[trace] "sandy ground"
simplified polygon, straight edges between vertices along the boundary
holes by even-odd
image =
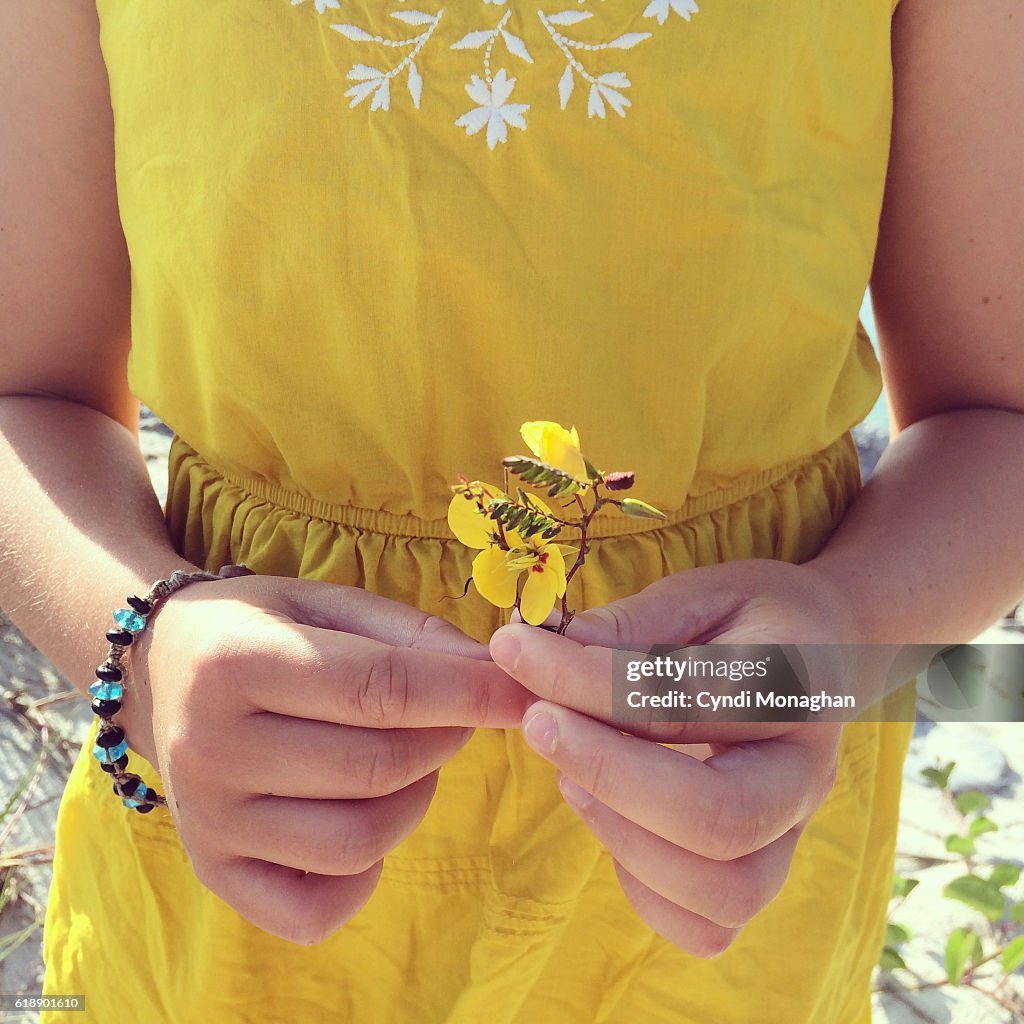
[[[920,883],[893,916],[914,935],[900,948],[908,969],[876,975],[875,1024],[1005,1024],[1024,1021],[1024,975],[1002,980],[990,963],[977,971],[969,986],[942,986],[945,939],[952,927],[970,926],[986,937],[989,928],[983,915],[942,896],[942,886],[964,872],[963,861],[946,851],[944,838],[962,823],[950,800],[925,784],[919,770],[955,759],[958,764],[951,781],[956,788],[978,788],[992,800],[988,814],[1001,828],[980,836],[971,866],[985,876],[990,864],[1005,861],[1024,868],[1024,724],[919,723],[905,768],[897,870]],[[0,852],[7,857],[22,851],[7,883],[8,905],[0,911],[0,952],[6,939],[22,931],[26,939],[0,963],[0,994],[38,993],[41,982],[41,920],[51,876],[50,863],[56,813],[64,783],[91,716],[86,705],[5,618],[0,619],[0,810],[29,772],[32,776],[31,795],[21,816],[0,821]],[[157,491],[163,498],[168,430],[152,417],[143,417],[141,441]],[[995,627],[981,641],[1022,643],[1024,635],[1018,628]],[[865,468],[873,467],[880,441],[869,437],[864,447]],[[1014,900],[1024,900],[1024,881],[1008,891]],[[31,1020],[1,1013],[0,1021]],[[46,758],[33,770],[44,744]]]

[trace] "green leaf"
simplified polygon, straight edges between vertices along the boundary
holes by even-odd
[[[885,944],[893,946],[908,941],[912,938],[912,933],[908,928],[900,924],[889,922],[886,927]]]
[[[961,814],[966,815],[972,812],[987,808],[990,804],[990,800],[986,794],[978,790],[967,790],[955,796],[955,802],[957,807]]]
[[[485,507],[490,518],[506,527],[516,530],[522,538],[527,538],[545,530],[545,536],[552,536],[560,531],[560,526],[553,520],[528,502],[522,504],[506,497],[489,499]]]
[[[601,474],[588,459],[584,455],[583,459],[589,480],[594,481],[601,479]]]
[[[915,879],[907,879],[897,874],[894,876],[892,894],[892,898],[906,898],[919,884],[919,880]]]
[[[986,880],[974,874],[968,874],[949,883],[942,889],[945,896],[958,900],[983,914],[994,922],[1003,916],[1005,899],[1000,889]]]
[[[971,821],[968,831],[968,835],[973,838],[985,833],[999,831],[999,826],[989,818],[984,816],[980,816]]]
[[[921,774],[936,787],[942,790],[947,788],[950,775],[955,766],[955,762],[949,762],[943,769],[927,768],[921,770]]]
[[[966,857],[971,856],[975,851],[975,845],[972,838],[952,834],[946,837],[945,843],[947,851]]]
[[[1020,868],[1013,864],[1007,863],[997,863],[992,867],[989,882],[999,888],[1015,885],[1020,878],[1021,874]]]
[[[533,458],[524,456],[509,456],[502,460],[504,467],[512,474],[520,477],[523,481],[539,488],[544,487],[551,498],[579,492],[583,485],[570,474]]]
[[[638,499],[632,498],[626,498],[616,502],[622,512],[628,516],[640,518],[666,519],[666,515],[654,507]]]
[[[958,986],[967,968],[969,962],[979,960],[982,955],[981,943],[976,934],[970,928],[959,928],[951,932],[948,939],[945,952],[945,964],[950,984]]]
[[[887,971],[891,971],[898,967],[899,968],[907,969],[907,966],[899,952],[892,947],[887,945],[883,948],[878,965],[880,970]]]
[[[1020,901],[1013,903],[1010,909],[1010,917],[1013,922],[1020,924],[1024,924],[1024,901]]]
[[[1001,959],[1001,964],[1004,971],[1008,974],[1012,973],[1024,963],[1024,936],[1018,936],[1007,945],[1004,950]]]

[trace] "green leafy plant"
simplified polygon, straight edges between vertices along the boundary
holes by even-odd
[[[1015,864],[1000,861],[983,865],[975,863],[978,837],[999,830],[999,825],[988,813],[991,803],[987,795],[975,788],[954,792],[950,781],[956,762],[950,762],[940,768],[925,768],[921,773],[929,784],[943,793],[950,806],[960,818],[960,828],[944,838],[946,850],[963,861],[966,873],[950,881],[943,889],[944,897],[966,905],[985,919],[981,934],[972,927],[957,927],[947,935],[944,961],[946,976],[941,979],[903,986],[913,991],[950,985],[968,987],[985,995],[1013,1013],[1018,1011],[1002,994],[1009,977],[1024,965],[1024,901],[1013,901],[1005,891],[1020,881],[1021,869]],[[894,879],[890,915],[879,963],[881,972],[909,971],[900,949],[912,938],[910,929],[891,920],[917,886],[919,881],[897,875]],[[992,988],[978,983],[976,975],[978,967],[995,962],[1002,973]]]

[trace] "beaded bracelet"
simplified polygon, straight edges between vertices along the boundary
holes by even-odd
[[[128,747],[123,728],[112,723],[113,718],[121,709],[128,673],[125,656],[137,637],[145,628],[156,607],[176,591],[193,582],[232,578],[253,574],[245,565],[227,565],[217,575],[200,571],[188,572],[177,570],[167,579],[155,582],[144,597],[128,596],[126,602],[129,607],[117,609],[112,615],[117,627],[107,631],[106,636],[110,646],[106,659],[96,669],[97,682],[88,687],[93,699],[91,706],[100,721],[92,755],[99,761],[101,769],[114,777],[113,790],[125,806],[144,814],[156,807],[166,805],[165,798],[146,786],[138,775],[128,772]]]

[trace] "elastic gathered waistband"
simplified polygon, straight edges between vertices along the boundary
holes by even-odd
[[[345,504],[334,504],[288,490],[271,481],[244,477],[221,470],[176,435],[171,445],[179,450],[178,457],[197,463],[207,471],[250,497],[302,517],[319,520],[338,526],[387,536],[447,540],[455,539],[445,518],[431,519]],[[589,538],[600,539],[654,532],[674,526],[741,501],[794,475],[820,465],[833,465],[845,458],[857,459],[855,443],[848,431],[826,447],[811,455],[781,463],[737,480],[729,486],[689,498],[680,508],[666,512],[667,520],[645,520],[611,515],[596,517],[588,533]]]

